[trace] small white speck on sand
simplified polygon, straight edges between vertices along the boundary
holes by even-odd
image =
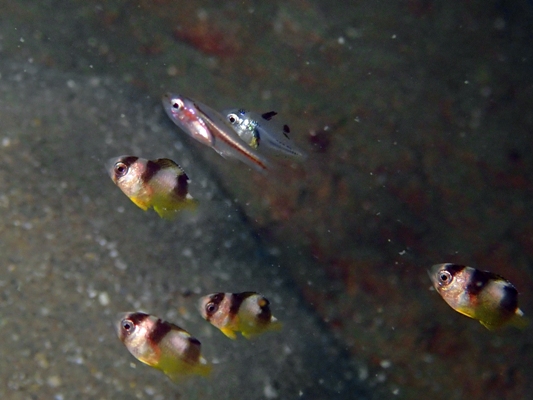
[[[269,383],[266,383],[264,389],[264,394],[267,399],[273,399],[278,397],[278,393],[276,389]]]
[[[110,299],[108,293],[104,291],[99,293],[98,298],[99,303],[103,306],[108,306],[110,302]]]
[[[62,383],[60,376],[54,375],[49,377],[48,376],[47,383],[50,387],[55,388],[59,387]]]

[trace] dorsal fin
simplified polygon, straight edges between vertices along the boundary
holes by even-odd
[[[268,121],[272,119],[276,114],[277,116],[277,112],[273,111],[271,111],[269,112],[264,113],[260,116],[262,116],[262,118]]]

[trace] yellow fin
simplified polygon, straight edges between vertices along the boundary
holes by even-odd
[[[272,318],[272,322],[267,325],[266,327],[259,329],[246,330],[246,329],[241,330],[241,334],[246,338],[248,339],[252,339],[257,336],[265,332],[272,331],[278,331],[282,329],[282,323],[273,317]]]
[[[237,337],[235,333],[232,329],[228,328],[220,328],[221,332],[229,338],[235,340]]]
[[[479,320],[480,324],[481,324],[486,328],[491,331],[495,331],[499,326],[500,325],[492,325],[486,322]]]
[[[198,364],[195,368],[195,373],[202,376],[206,377],[211,373],[212,367],[210,364],[202,363],[200,364]]]
[[[259,335],[260,332],[253,332],[241,331],[242,336],[249,340],[252,339],[258,335]]]
[[[182,201],[171,203],[173,204],[155,205],[153,207],[154,209],[161,218],[168,219],[174,219],[178,215],[180,211],[187,210],[195,210],[197,206],[198,202],[193,199],[187,199]]]
[[[515,315],[514,315],[507,321],[503,323],[499,324],[492,324],[480,320],[479,322],[489,330],[493,331],[501,327],[509,325],[519,329],[525,329],[529,324],[529,319],[524,316],[521,310],[518,309]]]
[[[205,361],[202,357],[200,362],[196,364],[192,365],[187,363],[180,360],[175,362],[167,363],[157,366],[157,368],[161,369],[174,383],[178,383],[191,376],[192,375],[199,375],[205,377],[209,375],[211,371],[212,366]]]
[[[148,204],[144,202],[143,202],[137,198],[132,196],[133,197],[129,197],[132,202],[140,208],[145,211],[148,209]]]
[[[186,379],[192,375],[198,375],[204,377],[206,377],[210,375],[212,368],[212,366],[208,364],[201,364],[194,366],[190,366],[191,369],[185,372],[183,371],[174,370],[168,371],[163,372],[175,383],[179,383]]]

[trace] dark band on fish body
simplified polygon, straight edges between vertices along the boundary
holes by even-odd
[[[141,178],[142,182],[147,183],[152,179],[154,178],[154,177],[162,168],[158,163],[150,160],[148,160],[146,164],[146,167],[144,171],[141,176]]]
[[[493,274],[483,271],[476,269],[474,269],[472,274],[466,287],[466,292],[471,296],[476,296],[480,294],[484,289],[487,285],[489,283],[493,280]]]
[[[188,177],[184,172],[176,177],[176,183],[173,190],[176,195],[181,199],[184,199],[188,193],[188,181],[189,181]]]
[[[152,329],[148,334],[147,340],[154,345],[160,343],[163,338],[173,329],[173,324],[169,323],[169,322],[158,319]]]
[[[129,320],[136,326],[140,325],[141,323],[149,317],[149,315],[144,313],[138,312],[134,312],[136,313],[133,313],[124,318]]]
[[[241,293],[233,293],[231,297],[230,307],[229,309],[229,313],[232,317],[238,314],[240,308],[243,301],[247,299],[247,298],[256,294],[258,293],[254,292],[243,292]]]
[[[139,158],[140,157],[132,156],[127,156],[122,158],[118,161],[123,163],[128,167],[129,167],[136,162]]]
[[[518,307],[518,293],[515,287],[512,284],[508,283],[503,288],[502,297],[500,301],[500,306],[502,310],[510,314],[514,314]]]
[[[266,324],[270,322],[272,318],[272,314],[270,308],[270,304],[269,300],[263,297],[262,296],[261,300],[264,300],[265,304],[261,305],[260,306],[260,312],[256,317],[258,322],[262,324]]]
[[[444,269],[450,273],[453,276],[458,273],[462,271],[467,267],[463,265],[453,264],[445,264],[444,267]]]
[[[182,356],[185,361],[191,364],[196,364],[199,360],[201,356],[201,342],[197,339],[192,336],[188,338],[188,346],[184,350]]]

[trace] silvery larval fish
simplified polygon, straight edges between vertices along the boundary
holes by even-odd
[[[199,375],[206,376],[210,373],[211,367],[201,355],[201,344],[199,340],[191,336],[188,332],[176,325],[147,314],[140,312],[128,312],[120,315],[116,323],[117,335],[132,355],[140,361],[163,372],[172,380],[176,382],[188,375]]]
[[[477,320],[490,331],[508,324],[521,328],[529,324],[523,313],[518,307],[518,293],[515,287],[504,278],[491,272],[479,270],[471,267],[448,263],[433,265],[428,272],[434,287],[451,308],[464,315]]]
[[[283,125],[272,119],[278,113],[274,111],[261,114],[255,112],[242,109],[231,109],[223,112],[228,121],[239,135],[246,143],[253,148],[267,151],[272,150],[291,156],[304,159],[307,155],[292,143],[289,137],[290,129],[288,125]]]
[[[130,199],[134,203],[143,210],[153,207],[160,217],[169,219],[175,217],[180,210],[194,208],[197,203],[188,192],[188,186],[189,180],[186,174],[180,166],[170,159],[147,160],[134,156],[122,156],[108,160],[105,166],[112,180]]]
[[[200,312],[203,318],[222,331],[228,337],[232,339],[236,339],[236,332],[241,332],[243,336],[249,339],[266,331],[281,329],[281,324],[272,314],[269,305],[269,301],[263,296],[255,292],[245,292],[241,293],[216,293],[205,296],[199,300]]]
[[[201,103],[177,94],[165,93],[162,98],[163,107],[171,120],[186,133],[200,142],[212,148],[224,158],[233,158],[241,161],[259,171],[266,171],[268,168],[268,162],[245,142],[239,136],[228,122],[224,116],[211,108]]]

